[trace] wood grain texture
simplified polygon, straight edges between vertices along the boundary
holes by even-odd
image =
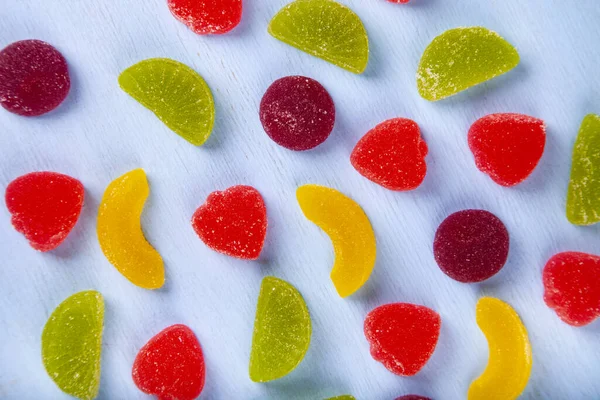
[[[247,1],[242,24],[224,37],[198,37],[171,16],[164,0],[76,1],[0,0],[0,47],[25,38],[38,38],[54,44],[68,59],[73,80],[71,95],[58,110],[41,118],[25,119],[0,110],[0,186],[3,190],[14,177],[35,170],[55,170],[81,179],[87,191],[82,217],[65,244],[50,254],[36,253],[11,226],[8,211],[0,206],[0,399],[65,398],[44,372],[40,352],[40,331],[54,307],[77,290],[97,289],[106,297],[106,312],[100,399],[144,399],[131,380],[131,367],[138,349],[152,336],[171,323],[185,323],[195,331],[206,353],[207,379],[203,399],[317,399],[351,392],[359,399],[392,399],[401,394],[418,393],[442,400],[464,399],[470,382],[484,369],[488,347],[475,322],[475,303],[481,295],[499,296],[514,306],[529,329],[534,358],[532,378],[523,399],[592,399],[600,397],[600,323],[577,329],[565,325],[543,304],[541,271],[546,260],[557,251],[576,250],[600,254],[599,227],[576,228],[567,222],[564,210],[572,144],[584,114],[600,112],[600,33],[598,0],[561,1],[557,0],[413,0],[409,5],[395,5],[382,0],[343,0],[361,16],[370,35],[371,59],[365,75],[357,76],[277,42],[266,33],[267,22],[287,0]],[[497,31],[520,50],[522,64],[506,75],[446,101],[430,104],[416,94],[415,71],[422,51],[434,36],[451,27],[479,24]],[[217,116],[214,133],[203,148],[193,148],[118,88],[117,75],[125,68],[148,57],[170,57],[190,65],[206,79],[215,96]],[[146,170],[152,191],[142,221],[147,238],[165,258],[167,285],[154,293],[134,287],[103,258],[95,233],[97,206],[107,184],[116,177],[139,166]],[[290,281],[302,292],[312,313],[314,333],[307,357],[297,370],[279,382],[263,385],[251,383],[247,370],[254,313],[261,277],[271,274]],[[379,248],[377,264],[369,283],[346,301],[338,297],[328,275],[334,256],[326,235],[303,217],[294,197],[296,186],[307,183],[330,185],[360,202],[375,228]],[[449,213],[464,208],[486,208],[502,218],[513,239],[507,266],[496,277],[479,285],[463,285],[449,279],[436,267],[431,248],[436,227]],[[289,74],[303,74],[318,80],[329,90],[337,106],[336,128],[326,143],[311,152],[295,153],[276,146],[262,130],[257,112],[261,96],[272,81]],[[549,127],[547,149],[538,168],[524,184],[512,189],[501,188],[477,170],[467,145],[467,129],[478,117],[495,112],[520,112],[544,119]],[[372,359],[362,332],[363,317],[375,306],[394,301],[414,302],[435,308],[443,319],[440,344],[426,368],[414,378],[395,377]],[[212,252],[197,239],[189,220],[209,193],[236,184],[250,184],[259,189],[268,204],[269,226],[265,251],[258,262],[242,262]],[[392,193],[366,180],[350,167],[349,154],[360,137],[379,122],[397,116],[416,119],[429,146],[428,174],[423,185],[412,193]]]

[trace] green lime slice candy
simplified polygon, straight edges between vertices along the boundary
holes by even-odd
[[[297,289],[285,281],[274,277],[265,277],[262,282],[259,295],[253,335],[249,370],[250,378],[255,382],[268,382],[282,377],[286,375],[298,366],[309,347],[311,335],[311,319],[305,301]]]
[[[356,400],[354,396],[350,395],[339,395],[341,396],[332,397],[325,400]]]
[[[50,377],[63,392],[80,399],[92,399],[96,397],[99,389],[102,334],[103,328],[104,304],[102,295],[95,291],[82,291],[67,298],[53,311],[42,332],[42,357],[44,366]]]
[[[367,33],[361,20],[351,9],[333,0],[296,0],[283,8],[274,16],[269,25],[268,30],[271,35],[285,43],[354,73],[360,74],[367,68],[369,54],[369,46]]]
[[[200,146],[206,141],[212,132],[215,116],[215,110],[214,101],[210,89],[202,77],[186,65],[171,59],[163,58],[153,58],[144,60],[126,69],[119,77],[119,85],[127,93],[151,111],[168,127],[193,145]]]
[[[573,150],[571,173],[567,197],[566,214],[569,221],[576,225],[590,225],[600,222],[600,115],[590,114],[583,119]]]
[[[420,61],[417,73],[417,85],[420,94],[425,100],[436,101],[453,95],[505,73],[516,67],[520,58],[516,49],[509,43],[495,32],[483,27],[465,27],[451,29],[436,37],[425,50]]]

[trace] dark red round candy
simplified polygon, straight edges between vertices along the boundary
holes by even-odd
[[[405,395],[397,398],[394,400],[431,400],[430,398],[422,396],[411,394],[407,395]]]
[[[7,110],[13,113],[24,116],[36,116],[47,113],[59,106],[66,97],[70,88],[70,80],[66,60],[59,51],[49,44],[39,40],[24,40],[10,44],[0,52],[0,104]]]
[[[434,239],[433,249],[435,258],[441,270],[455,280],[466,283],[478,282],[488,279],[500,271],[506,262],[509,250],[509,235],[507,229],[500,219],[490,212],[483,210],[463,210],[450,215],[439,226]]]
[[[260,117],[263,127],[270,138],[278,144],[288,149],[298,151],[312,149],[325,141],[333,130],[335,119],[335,107],[332,99],[328,92],[320,83],[313,79],[301,76],[288,76],[275,81],[267,90],[262,99],[260,106]]]

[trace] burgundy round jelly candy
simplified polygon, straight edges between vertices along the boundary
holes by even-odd
[[[0,104],[7,110],[13,113],[24,116],[36,116],[44,114],[58,107],[66,97],[70,88],[70,80],[66,60],[59,51],[49,44],[39,40],[24,40],[10,44],[0,52]]]
[[[509,235],[507,229],[500,219],[490,212],[482,210],[463,210],[450,215],[439,226],[436,233],[433,248],[435,258],[441,270],[455,280],[466,283],[479,282],[490,278],[502,269],[507,260],[509,248]]]
[[[288,149],[298,151],[312,149],[325,141],[333,130],[335,119],[335,107],[332,99],[328,92],[320,83],[313,79],[301,76],[288,76],[275,81],[268,89],[262,99],[260,106],[260,117],[263,127],[270,138],[278,144]]]
[[[407,395],[405,395],[397,398],[394,400],[431,400],[430,398],[422,396],[411,394]]]

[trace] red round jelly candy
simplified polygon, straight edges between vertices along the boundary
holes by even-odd
[[[364,333],[370,345],[371,354],[374,359],[384,364],[386,368],[397,375],[408,376],[414,375],[422,369],[433,354],[438,341],[441,325],[441,319],[438,313],[424,306],[405,303],[394,303],[378,307],[368,314],[364,323]]]
[[[476,121],[471,127],[468,134],[468,140],[469,146],[474,156],[477,167],[483,172],[489,175],[493,181],[503,186],[513,186],[522,182],[532,173],[542,156],[544,150],[546,137],[544,121],[525,115],[511,113],[488,115]]]
[[[17,178],[10,183],[6,189],[5,198],[7,207],[12,216],[12,223],[15,229],[23,234],[34,249],[44,252],[52,250],[59,246],[65,239],[75,225],[80,215],[84,199],[84,188],[80,181],[69,176],[53,172],[33,172]]]
[[[543,271],[544,293],[544,299],[547,305],[554,310],[561,319],[568,324],[575,326],[582,326],[590,323],[600,316],[600,256],[578,252],[564,252],[555,255],[548,261]]]
[[[60,52],[49,44],[38,40],[24,40],[10,44],[0,52],[0,104],[7,110],[13,113],[24,116],[36,116],[47,113],[60,105],[66,97],[70,88],[70,80],[66,61]]]
[[[453,279],[464,283],[479,282],[489,278],[499,272],[507,261],[509,247],[509,235],[507,229],[500,219],[490,212],[482,210],[463,210],[450,215],[441,223],[436,232],[433,248],[435,258],[441,270]]]
[[[133,381],[139,389],[145,393],[155,395],[161,400],[192,400],[197,398],[202,391],[205,381],[205,365],[201,346],[191,329],[184,325],[179,324],[168,327],[149,340],[142,348],[136,357],[132,370]]]
[[[260,106],[260,118],[265,131],[274,142],[288,149],[299,151],[311,149],[324,142],[329,136],[333,129],[335,120],[335,108],[332,98],[324,87],[318,81],[302,76],[288,76],[275,81],[268,89],[262,99]]]
[[[223,34],[228,32],[235,28],[241,21],[243,5],[241,0],[168,0],[168,6],[172,14],[180,21],[186,25],[194,32],[201,35],[212,34]]]
[[[226,190],[211,193],[204,204],[197,209],[193,216],[192,221],[193,228],[200,238],[206,245],[214,250],[233,257],[253,260],[258,258],[263,248],[267,229],[267,218],[266,209],[263,198],[257,190],[249,186],[237,185]]]
[[[425,160],[428,150],[426,143],[422,138],[418,125],[410,119],[396,118],[381,123],[362,137],[355,147],[351,155],[351,163],[357,171],[368,179],[390,190],[403,191],[415,189],[422,183],[426,175],[427,167]]]
[[[430,398],[422,396],[410,394],[409,395],[405,395],[397,398],[394,400],[431,400]]]
[[[411,0],[387,0],[390,2],[398,4],[404,4],[409,2]],[[396,400],[398,400],[397,398]]]

